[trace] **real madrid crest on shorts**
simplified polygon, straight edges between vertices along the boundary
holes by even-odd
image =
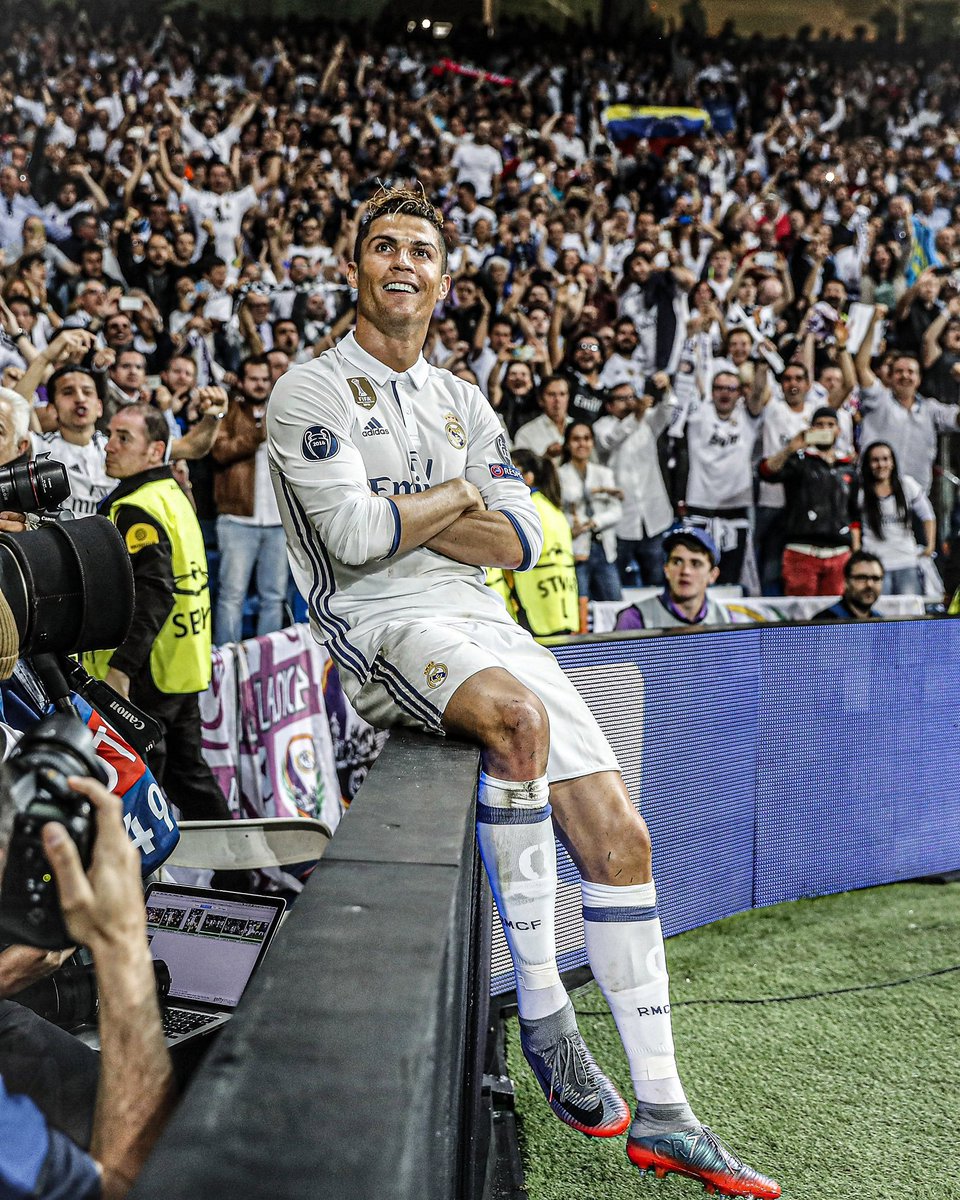
[[[444,414],[444,429],[448,440],[453,447],[457,449],[463,449],[466,445],[467,438],[462,424],[459,417],[454,412],[448,412]]]
[[[448,673],[445,664],[430,661],[424,669],[424,673],[428,687],[434,689],[442,685],[446,678]]]
[[[365,409],[371,409],[376,403],[378,398],[373,386],[366,377],[354,377],[346,380],[350,388],[355,403]]]

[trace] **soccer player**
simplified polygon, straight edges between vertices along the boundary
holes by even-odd
[[[492,410],[479,389],[426,362],[421,354],[432,311],[449,290],[441,218],[421,194],[393,190],[375,196],[360,220],[347,280],[358,291],[357,326],[336,347],[279,378],[268,406],[268,443],[274,481],[295,578],[309,602],[311,624],[340,667],[344,689],[363,717],[380,726],[405,724],[474,741],[482,747],[477,835],[515,965],[522,1048],[556,1115],[590,1136],[612,1137],[629,1129],[628,1156],[642,1170],[673,1171],[699,1179],[722,1194],[778,1198],[780,1187],[739,1160],[693,1116],[678,1076],[669,1013],[668,985],[646,825],[631,803],[614,756],[596,722],[551,655],[511,620],[499,600],[483,587],[485,566],[525,570],[538,560],[542,537],[535,509]],[[613,1011],[626,1050],[637,1097],[635,1116],[598,1068],[581,1038],[556,965],[553,916],[557,883],[554,828],[569,848],[581,874],[587,950],[593,972]]]

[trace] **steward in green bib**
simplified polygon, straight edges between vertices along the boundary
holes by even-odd
[[[84,655],[84,664],[90,673],[101,678],[160,722],[165,738],[147,758],[152,771],[187,820],[229,819],[230,809],[202,753],[198,694],[206,689],[211,677],[212,640],[206,557],[201,531],[193,507],[165,462],[170,431],[163,413],[147,404],[133,404],[120,409],[111,420],[106,453],[106,473],[121,482],[101,503],[99,511],[117,525],[130,555],[135,585],[135,610],[129,633],[121,647]]]
[[[133,625],[124,645],[113,651],[98,651],[87,656],[99,677],[104,677],[110,665],[132,677],[138,675],[148,661],[151,678],[159,691],[168,694],[199,692],[207,688],[211,674],[211,621],[205,550],[201,531],[191,504],[167,466],[159,466],[129,478],[107,497],[99,510],[119,528],[131,557],[135,576],[137,601]]]
[[[544,537],[541,555],[534,567],[525,572],[504,571],[503,575],[508,594],[506,601],[511,615],[536,638],[576,633],[580,630],[579,598],[570,524],[559,505],[560,490],[555,467],[550,460],[520,449],[513,452],[513,459],[531,490],[531,498],[540,517]]]

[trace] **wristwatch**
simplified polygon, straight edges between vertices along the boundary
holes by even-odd
[[[14,342],[21,338],[29,336],[23,328],[19,326],[8,335]]]

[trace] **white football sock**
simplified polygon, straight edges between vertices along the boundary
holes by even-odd
[[[613,1014],[629,1063],[632,1081],[639,1101],[657,1104],[686,1102],[675,1061],[668,988],[662,932],[656,908],[656,893],[654,883],[617,887],[581,881],[586,948],[592,972]]]
[[[554,930],[557,883],[556,849],[546,776],[527,782],[502,781],[481,773],[478,792],[477,823],[478,842],[513,961],[520,1015],[530,1021],[558,1011],[568,1000],[557,970]]]

